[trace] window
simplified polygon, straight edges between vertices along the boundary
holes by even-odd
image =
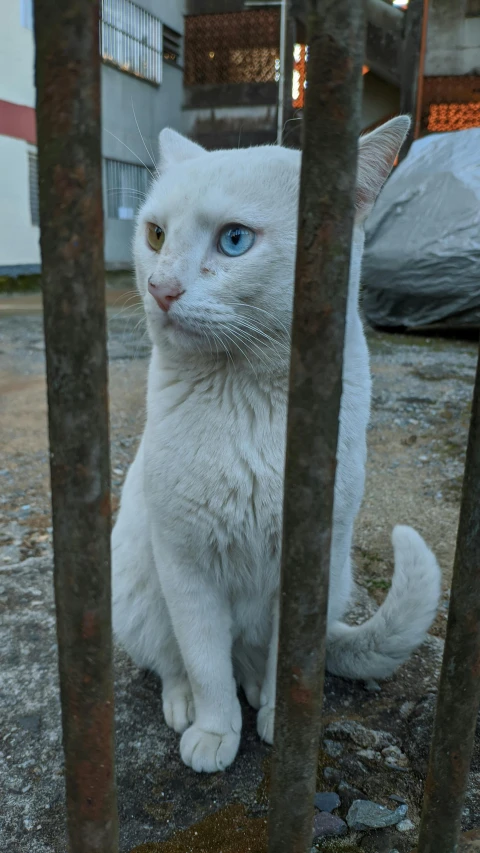
[[[33,0],[21,0],[20,7],[20,11],[21,25],[28,29],[33,30]]]
[[[110,219],[133,220],[138,209],[145,197],[148,187],[150,175],[148,170],[142,166],[110,159],[106,159],[107,214]]]
[[[32,225],[38,226],[40,224],[39,209],[38,167],[37,153],[29,150],[28,155],[29,190],[29,193],[31,221]]]
[[[169,63],[178,64],[180,63],[181,46],[181,35],[165,25],[163,27],[163,59]]]
[[[219,13],[189,16],[185,17],[185,85],[254,83],[274,83],[278,81],[280,32],[280,18],[278,8]]]
[[[101,28],[100,33],[102,58],[123,70],[159,85],[162,78],[162,24],[160,20],[130,0],[101,0]]]

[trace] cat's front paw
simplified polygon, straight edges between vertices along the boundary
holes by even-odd
[[[206,731],[194,724],[182,736],[180,746],[181,757],[185,764],[197,772],[212,773],[225,770],[234,760],[238,750],[240,739],[240,733],[232,730],[224,735]]]
[[[257,715],[257,731],[260,738],[268,744],[273,745],[274,739],[274,730],[275,708],[267,704],[261,707]]]
[[[194,721],[195,717],[193,697],[188,680],[171,686],[164,687],[163,692],[163,712],[167,725],[179,734],[183,734],[186,730]]]

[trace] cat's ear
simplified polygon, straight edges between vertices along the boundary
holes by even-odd
[[[159,172],[170,166],[185,160],[195,158],[206,153],[204,148],[178,133],[170,128],[164,128],[159,135],[159,151],[160,155]]]
[[[369,214],[384,184],[390,173],[410,126],[410,117],[403,115],[393,119],[366,135],[360,138],[359,146],[356,193],[356,220],[361,221]]]

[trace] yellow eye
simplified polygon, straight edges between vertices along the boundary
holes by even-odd
[[[165,233],[159,226],[152,223],[147,223],[147,239],[150,246],[154,251],[159,252],[164,244],[165,238]]]

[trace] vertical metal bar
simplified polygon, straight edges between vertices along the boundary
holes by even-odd
[[[301,147],[301,135],[300,131],[301,121],[292,121],[294,114],[292,96],[293,74],[293,69],[294,61],[293,56],[295,43],[297,38],[297,23],[295,18],[292,13],[293,5],[292,0],[286,0],[287,6],[285,44],[283,112],[282,144],[291,147]]]
[[[480,698],[480,357],[479,353],[468,442],[447,629],[428,772],[425,789],[418,853],[455,853],[458,844],[463,806],[467,784]]]
[[[283,136],[284,107],[285,91],[285,69],[286,47],[287,21],[287,0],[280,0],[280,53],[279,60],[280,66],[279,70],[278,93],[277,120],[277,145],[281,145]]]
[[[411,115],[413,120],[399,156],[400,161],[405,158],[416,136],[417,127],[418,99],[421,98],[424,60],[425,56],[426,28],[423,23],[428,19],[428,0],[410,0],[409,4],[405,13],[405,29],[403,43],[401,67],[400,112]]]
[[[101,190],[99,0],[70,0],[62,5],[56,0],[35,0],[36,68],[42,270],[48,389],[50,455],[55,565],[55,583],[69,843],[71,853],[114,853],[118,850],[115,782],[110,570],[110,495],[102,195]]]
[[[309,0],[307,37],[309,60],[304,126],[304,142],[301,178],[285,482],[280,633],[275,728],[275,747],[272,769],[269,839],[269,853],[303,853],[310,850],[312,838],[313,800],[316,778],[324,675],[326,622],[334,484],[339,411],[342,382],[342,362],[354,200],[364,42],[364,3],[347,0]]]

